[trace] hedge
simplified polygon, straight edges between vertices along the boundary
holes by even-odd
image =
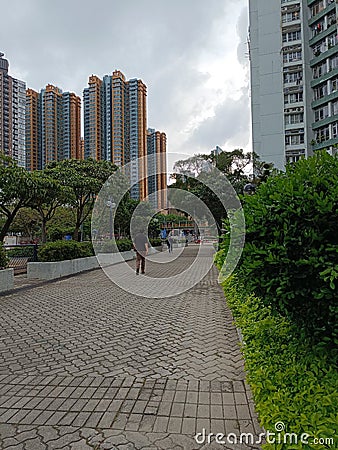
[[[5,249],[4,250],[2,243],[0,246],[0,269],[3,269],[8,267],[8,260]]]
[[[261,299],[249,293],[236,275],[223,283],[226,298],[235,318],[236,324],[241,330],[244,342],[242,349],[245,359],[247,378],[252,390],[257,411],[261,425],[271,432],[276,432],[275,423],[284,422],[286,433],[295,433],[300,437],[303,432],[309,435],[308,444],[290,445],[289,441],[283,442],[284,431],[281,435],[281,444],[267,444],[262,447],[270,450],[335,448],[330,439],[335,439],[337,435],[338,374],[336,369],[337,357],[337,349],[330,349],[320,343],[315,345],[297,326],[288,319],[272,312],[271,308],[265,305]],[[314,445],[313,438],[327,440],[328,445]]]
[[[38,260],[42,262],[47,262],[68,260],[73,259],[85,257],[93,256],[93,251],[91,243],[87,242],[67,241],[60,240],[60,241],[51,242],[39,247],[38,252]]]
[[[263,303],[302,328],[317,341],[325,339],[333,345],[338,345],[338,234],[337,230],[338,218],[338,157],[331,156],[326,152],[321,152],[306,160],[301,160],[287,168],[286,172],[269,178],[267,182],[261,184],[254,195],[246,197],[244,207],[247,231],[245,244],[240,264],[240,273],[247,287],[261,298]]]

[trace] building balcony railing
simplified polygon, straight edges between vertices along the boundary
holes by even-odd
[[[330,124],[337,121],[338,119],[338,114],[337,114],[327,117],[326,118],[313,123],[312,125],[312,129],[314,130]]]
[[[328,14],[335,9],[335,2],[332,2],[325,8],[317,14],[311,18],[309,20],[309,26],[313,25],[314,23],[324,17]]]
[[[333,77],[338,75],[338,68],[336,68],[311,81],[311,87],[313,88],[327,80]]]
[[[338,145],[338,137],[327,140],[325,140],[319,143],[316,143],[312,144],[312,148],[314,151],[319,150],[326,149],[332,146]]]
[[[326,95],[321,98],[314,100],[311,104],[312,109],[316,108],[324,104],[326,104],[330,101],[338,99],[338,91],[337,91],[327,95]]]
[[[314,36],[309,40],[309,45],[312,47],[318,42],[322,40],[327,36],[334,32],[336,28],[336,24],[331,24],[327,29],[322,31]]]
[[[322,52],[317,56],[310,60],[310,66],[312,67],[321,62],[327,58],[334,55],[334,54],[338,53],[338,46],[336,45],[337,46],[333,46]]]

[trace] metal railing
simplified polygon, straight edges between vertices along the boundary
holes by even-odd
[[[37,254],[38,248],[38,244],[23,244],[21,245],[5,245],[4,248],[6,252],[9,262],[8,267],[14,269],[14,275],[25,273],[27,273],[27,262],[36,262],[38,259]]]

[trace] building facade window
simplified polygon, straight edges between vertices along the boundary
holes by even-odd
[[[323,120],[329,116],[329,110],[328,105],[326,105],[322,107],[315,110],[315,120],[316,122],[322,120]]]
[[[286,32],[282,34],[282,39],[283,43],[287,42],[291,42],[297,40],[301,40],[301,32],[300,30],[296,30],[298,31]]]
[[[328,93],[327,85],[326,83],[314,88],[314,98],[315,100],[320,99],[327,95]]]
[[[302,113],[291,113],[293,114],[289,114],[285,115],[285,125],[290,125],[294,124],[301,123],[304,121],[304,114]]]
[[[291,135],[291,134],[285,136],[285,145],[287,146],[300,145],[304,143],[304,134],[295,134]]]
[[[284,73],[283,79],[285,84],[292,83],[300,83],[302,79],[302,72],[300,71],[296,71],[298,72],[294,72]]]
[[[311,13],[311,17],[313,17],[320,13],[324,8],[324,2],[323,0],[319,0],[319,1],[312,5],[310,9]]]
[[[284,102],[285,104],[289,104],[301,102],[303,101],[303,92],[298,92],[296,93],[288,94],[284,96]]]
[[[324,126],[326,127],[322,127],[315,131],[315,138],[318,144],[319,143],[320,143],[330,139],[330,127],[328,126]]]
[[[299,19],[299,12],[297,11],[293,11],[291,12],[287,12],[282,14],[282,23],[288,23]]]

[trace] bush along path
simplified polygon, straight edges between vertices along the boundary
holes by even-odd
[[[337,448],[337,406],[338,402],[337,385],[337,371],[334,352],[321,343],[314,345],[295,324],[277,314],[273,314],[270,308],[265,306],[261,300],[246,291],[242,283],[235,276],[223,284],[226,298],[234,316],[236,324],[240,329],[243,336],[242,349],[246,363],[247,380],[252,390],[260,422],[264,429],[272,433],[263,449],[322,449]]]
[[[337,432],[338,379],[337,362],[338,327],[338,235],[336,229],[338,221],[338,157],[329,155],[324,151],[288,167],[286,172],[271,177],[259,186],[255,194],[243,199],[247,231],[244,249],[236,274],[223,285],[227,300],[244,337],[243,349],[248,375],[261,423],[268,430],[276,434],[274,442],[268,443],[266,448],[277,449],[313,449],[338,447]],[[218,268],[222,266],[229,244],[227,234],[216,257]],[[299,440],[296,445],[290,439]],[[304,442],[300,442],[302,433]],[[290,437],[288,433],[297,434]]]

